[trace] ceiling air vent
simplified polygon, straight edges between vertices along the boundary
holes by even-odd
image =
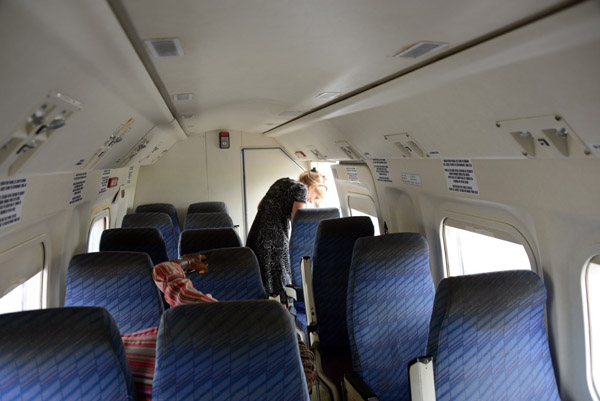
[[[180,94],[174,94],[173,97],[174,101],[185,101],[192,100],[193,96],[193,94],[191,93],[182,93]]]
[[[153,57],[158,58],[165,57],[182,56],[184,55],[180,40],[177,38],[167,38],[163,39],[153,39],[144,41]]]
[[[420,57],[424,55],[448,46],[448,43],[438,42],[425,41],[421,41],[414,44],[402,50],[393,57],[400,58],[416,58]]]

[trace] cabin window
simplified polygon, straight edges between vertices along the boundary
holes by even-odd
[[[8,313],[39,309],[45,307],[45,292],[47,249],[46,245],[47,237],[42,235],[6,251],[0,254],[0,265],[2,269],[3,280],[0,284],[0,313]]]
[[[370,218],[373,224],[374,228],[374,235],[380,235],[379,222],[376,209],[375,204],[373,200],[370,196],[361,194],[350,194],[347,199],[348,203],[348,209],[351,216],[366,216]]]
[[[504,224],[495,222],[492,227],[447,218],[443,223],[443,240],[446,262],[446,275],[451,276],[474,274],[512,270],[532,270],[533,255],[525,239],[514,227]]]
[[[600,255],[591,259],[587,266],[585,280],[587,303],[590,359],[591,365],[591,376],[593,385],[596,392],[599,396],[600,382],[600,291],[597,290],[600,288]]]
[[[101,236],[103,231],[110,227],[110,209],[104,209],[95,215],[92,221],[89,232],[88,241],[88,252],[98,252],[99,250]]]

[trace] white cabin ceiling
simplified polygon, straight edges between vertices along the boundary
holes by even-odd
[[[175,2],[160,0],[109,0],[125,28],[137,34],[133,41],[177,37],[182,42],[184,57],[154,58],[147,53],[168,95],[192,92],[193,100],[172,102],[178,117],[194,114],[191,118],[179,119],[188,135],[219,129],[238,130],[248,132],[265,132],[294,118],[284,112],[307,112],[319,108],[331,100],[316,98],[321,92],[339,92],[347,94],[399,73],[414,65],[486,36],[563,3],[555,0],[455,0],[447,2],[424,2],[420,0],[383,0],[372,2],[362,0],[294,1],[272,0],[179,0]],[[449,43],[449,47],[416,59],[393,58],[400,50],[418,41],[436,41]]]

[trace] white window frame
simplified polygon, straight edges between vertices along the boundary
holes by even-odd
[[[456,213],[449,213],[442,220],[440,224],[440,242],[442,247],[442,251],[445,277],[451,277],[448,259],[448,247],[446,243],[445,226],[449,226],[460,229],[521,245],[523,246],[530,262],[531,270],[535,272],[542,278],[542,273],[535,254],[530,244],[522,233],[515,227],[507,223],[487,219],[474,216],[464,215]]]
[[[88,229],[87,244],[87,249],[90,253],[90,242],[91,238],[92,230],[95,224],[100,220],[106,221],[105,227],[103,231],[111,227],[111,211],[110,207],[106,206],[107,207],[102,207],[97,209],[93,212],[93,216],[90,225]],[[99,242],[98,245],[99,247]]]
[[[374,199],[369,195],[350,192],[346,197],[346,203],[349,216],[353,216],[352,210],[355,210],[372,219],[375,231],[375,235],[379,235],[380,229],[380,219],[377,213],[377,206]],[[368,211],[360,208],[352,207],[351,202],[351,198],[363,199],[368,201],[372,204],[373,208],[375,214],[373,215]],[[373,218],[377,219],[377,223],[373,221]]]
[[[42,234],[0,253],[0,264],[5,272],[9,272],[13,282],[17,280],[25,282],[33,277],[41,271],[40,308],[43,309],[47,307],[48,288],[47,286],[49,274],[48,273],[48,262],[51,258],[49,243],[49,238],[47,234]],[[14,261],[21,255],[33,256],[41,248],[42,253],[41,270],[26,269],[27,266],[15,265]],[[6,293],[4,288],[0,293],[0,297],[4,297],[9,291],[7,286]]]
[[[586,354],[586,374],[589,390],[594,400],[600,400],[600,382],[596,382],[594,379],[594,366],[597,365],[595,369],[596,371],[600,371],[600,360],[593,361],[593,349],[594,344],[592,338],[592,329],[591,325],[592,317],[590,305],[588,280],[591,264],[600,264],[600,249],[592,249],[595,251],[595,255],[587,259],[583,265],[581,281],[583,301],[584,323],[585,346]],[[600,346],[600,340],[595,343],[596,347]],[[600,315],[600,309],[595,313]],[[596,320],[600,319],[600,316],[596,316]]]

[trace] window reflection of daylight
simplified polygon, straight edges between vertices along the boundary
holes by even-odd
[[[28,280],[14,288],[0,299],[0,314],[30,310],[41,309],[42,283],[42,270]]]
[[[104,216],[105,217],[95,220],[90,230],[88,242],[88,252],[99,252],[99,246],[102,233],[108,226],[108,217]]]
[[[589,265],[587,270],[586,287],[588,306],[589,332],[590,342],[591,360],[592,380],[597,393],[600,388],[600,300],[600,291],[597,290],[600,288],[600,258],[596,257]]]
[[[531,270],[529,258],[523,245],[499,239],[485,235],[445,225],[445,237],[450,275],[471,274],[511,270]]]

